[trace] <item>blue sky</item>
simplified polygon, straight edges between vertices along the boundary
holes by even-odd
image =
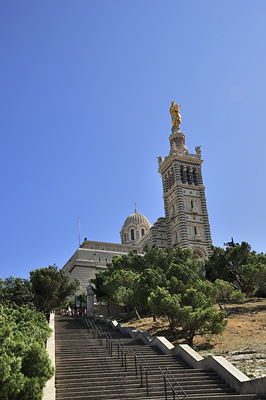
[[[266,0],[247,1],[179,0],[98,0],[69,1],[2,0],[0,4],[0,118],[1,152],[0,167],[2,192],[0,233],[1,253],[0,276],[4,278],[11,275],[28,278],[30,270],[55,264],[62,267],[75,251],[79,243],[78,222],[80,217],[81,239],[120,242],[119,232],[127,216],[134,212],[134,206],[153,223],[164,214],[161,183],[156,157],[168,155],[171,124],[169,109],[172,100],[181,105],[182,131],[185,135],[188,150],[193,153],[196,145],[202,145],[203,173],[213,244],[220,247],[233,236],[236,242],[248,241],[256,252],[266,252],[265,229],[265,162],[266,136],[265,127],[266,91]]]

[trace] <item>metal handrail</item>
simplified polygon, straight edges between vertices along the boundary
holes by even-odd
[[[86,322],[88,327],[90,328],[88,329],[93,329],[92,323],[89,318],[85,319]]]
[[[125,367],[125,371],[127,372],[127,359],[126,355],[130,353],[130,349],[135,357],[135,369],[136,375],[138,374],[137,367],[137,360],[141,368],[140,369],[141,387],[143,387],[143,371],[145,372],[146,380],[146,386],[147,396],[149,396],[148,375],[148,371],[152,371],[150,367],[138,349],[134,349],[126,346],[121,339],[114,339],[109,332],[103,332],[102,328],[99,325],[97,326],[94,321],[90,321],[90,319],[82,317],[82,323],[85,325],[86,322],[88,328],[92,330],[94,339],[96,334],[102,346],[102,337],[105,336],[106,340],[106,348],[109,343],[109,353],[112,358],[112,346],[113,342],[117,343],[118,354],[118,358],[120,358],[120,352],[121,354],[121,360],[122,364],[121,365]]]
[[[97,326],[97,331],[99,343],[102,345],[102,339],[104,335],[104,333],[101,327],[99,326]]]
[[[148,377],[148,370],[151,371],[151,369],[150,367],[138,349],[133,349],[131,348],[133,354],[135,358],[135,367],[136,377],[137,375],[137,360],[139,363],[140,367],[140,371],[141,387],[143,387],[143,371],[145,372],[146,382],[146,387],[147,397],[149,396],[149,392]],[[143,364],[137,355],[136,353],[137,351],[142,360],[145,364],[144,366]]]
[[[108,347],[108,351],[112,358],[112,347],[113,339],[110,333],[108,332],[104,332],[104,334],[106,338],[106,347]]]
[[[109,332],[103,332],[102,328],[99,325],[97,326],[94,321],[89,321],[90,326],[93,332],[93,338],[95,338],[96,333],[97,335],[97,336],[101,345],[102,345],[102,339],[105,335],[106,341],[106,347],[108,347],[108,351],[112,358],[113,352],[113,347],[112,349],[113,340],[114,340]]]
[[[125,345],[120,339],[116,339],[117,347],[117,354],[119,359],[120,357],[120,351],[121,353],[121,366],[125,366],[125,371],[127,371],[127,358],[126,354],[128,353],[128,350]]]
[[[172,391],[173,399],[174,400],[176,395],[178,400],[188,399],[189,398],[188,396],[183,389],[176,379],[172,374],[168,368],[167,367],[165,372],[159,367],[164,379],[165,398],[165,400],[167,400],[167,387],[166,383],[168,383]],[[174,385],[175,384],[177,385],[182,392],[182,395],[179,395],[176,391],[174,387]],[[173,386],[171,383],[168,378],[167,379],[166,373],[169,373],[174,382],[174,383]]]
[[[146,365],[149,370],[151,370],[150,366],[148,364],[143,356],[138,349],[132,349],[133,353],[136,352],[138,353],[142,360]]]
[[[117,343],[118,341],[120,345],[121,344],[124,351],[128,353],[129,352],[123,341],[120,339],[116,339]]]
[[[86,322],[88,328],[93,330],[94,329],[92,324],[92,320],[91,322],[89,318],[85,318],[85,322]]]
[[[102,337],[104,334],[104,333],[99,325],[98,327],[94,322],[95,321],[90,321],[90,319],[88,318],[84,318],[87,324],[87,327],[92,330],[93,336],[94,339],[97,333],[97,337],[101,343],[102,345]]]

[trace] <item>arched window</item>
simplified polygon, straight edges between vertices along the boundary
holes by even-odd
[[[131,229],[131,240],[134,240],[134,229]]]
[[[181,182],[184,183],[185,183],[185,175],[184,170],[182,165],[180,168]]]
[[[144,236],[145,232],[143,228],[141,230],[141,236]]]
[[[188,167],[186,170],[186,179],[188,184],[191,184],[191,177],[190,172]]]
[[[193,200],[191,200],[191,208],[193,208]]]
[[[194,234],[197,235],[197,229],[198,228],[194,227]]]
[[[194,186],[195,185],[197,185],[196,176],[196,172],[194,168],[193,169],[192,173],[193,179]]]

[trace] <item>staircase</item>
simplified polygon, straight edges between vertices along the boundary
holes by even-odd
[[[214,372],[208,372],[191,368],[180,357],[163,354],[158,348],[145,345],[141,341],[122,334],[119,330],[115,330],[97,322],[98,328],[107,335],[111,334],[112,340],[108,341],[105,336],[99,336],[85,325],[81,325],[77,320],[72,317],[55,316],[55,353],[56,373],[55,377],[56,391],[56,400],[117,400],[122,399],[155,400],[165,400],[165,394],[164,379],[159,367],[164,371],[168,368],[181,387],[175,385],[176,394],[174,398],[169,385],[166,385],[168,398],[198,400],[239,400],[266,399],[255,395],[239,395],[232,389]],[[146,385],[146,372],[142,369],[142,385],[138,360],[140,360],[147,371],[148,385]],[[111,342],[112,344],[112,358],[111,353]],[[134,358],[132,349],[136,355]],[[141,357],[145,358],[145,363]]]

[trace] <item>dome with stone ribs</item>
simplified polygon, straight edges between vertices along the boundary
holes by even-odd
[[[121,239],[121,243],[124,244],[129,244],[137,243],[146,233],[150,228],[151,226],[147,218],[143,215],[139,213],[138,213],[135,208],[135,212],[129,216],[128,216],[123,225],[120,233]]]

